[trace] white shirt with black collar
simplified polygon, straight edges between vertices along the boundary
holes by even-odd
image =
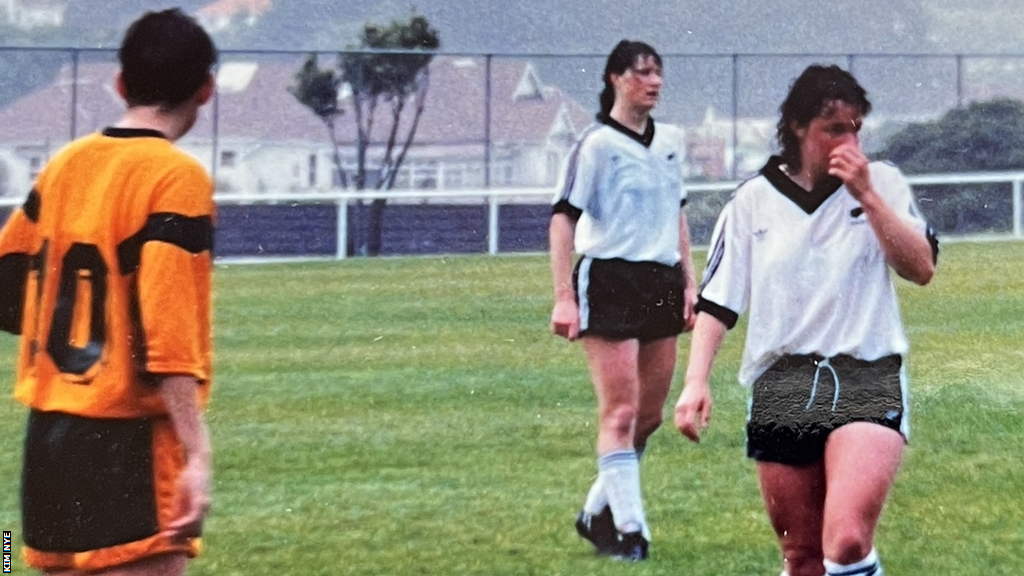
[[[714,230],[697,310],[712,314],[731,328],[740,314],[750,313],[739,381],[747,387],[783,354],[818,354],[828,357],[844,353],[869,362],[890,354],[905,354],[908,350],[891,273],[878,240],[859,203],[836,178],[808,193],[783,172],[779,157],[773,157],[757,176],[741,184],[721,213]],[[868,166],[875,191],[906,221],[928,235],[937,256],[937,242],[920,213],[906,179],[894,165],[874,161]]]
[[[649,120],[644,134],[637,134],[608,117],[587,129],[572,149],[564,177],[554,197],[554,211],[567,213],[578,218],[575,234],[575,252],[599,259],[619,258],[631,261],[653,261],[672,266],[679,262],[679,218],[686,196],[682,173],[684,153],[682,131],[678,127]]]

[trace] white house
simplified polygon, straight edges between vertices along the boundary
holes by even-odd
[[[413,144],[397,176],[397,189],[460,189],[493,186],[539,187],[555,185],[564,158],[575,138],[591,121],[592,113],[559,89],[544,85],[530,61],[495,58],[491,64],[489,112],[485,60],[442,56],[432,60],[425,111],[420,119]],[[204,109],[194,129],[179,144],[209,167],[221,192],[270,193],[337,190],[340,180],[333,161],[334,154],[325,124],[287,92],[303,60],[293,58],[227,59],[218,68],[218,97]],[[100,129],[119,118],[124,106],[112,88],[116,65],[106,62],[80,63],[77,90],[69,69],[63,69],[53,83],[0,109],[0,177],[7,178],[1,189],[7,194],[22,194],[29,189],[34,174],[56,149],[73,137]],[[356,132],[352,113],[343,98],[341,105],[347,112],[337,118],[335,131],[350,186],[355,165]],[[377,166],[390,124],[388,105],[378,107],[368,166]],[[398,132],[404,135],[414,112],[408,106]],[[489,158],[486,153],[488,137],[491,143]],[[72,101],[76,107],[72,124]]]
[[[236,23],[240,23],[251,26],[255,24],[263,14],[271,8],[271,0],[218,0],[206,5],[196,11],[196,19],[210,32],[217,32],[227,28]]]
[[[64,23],[67,3],[59,0],[0,0],[0,15],[4,16],[7,21],[15,26],[26,30],[43,27],[61,27]]]

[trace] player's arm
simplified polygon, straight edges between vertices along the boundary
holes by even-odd
[[[880,243],[887,262],[901,277],[920,285],[929,284],[935,270],[935,253],[926,233],[900,216],[883,198],[874,187],[871,177],[868,160],[856,145],[841,145],[831,152],[829,174],[841,178],[849,191],[860,203],[866,217]]]
[[[574,341],[579,334],[579,317],[572,278],[573,256],[576,219],[571,210],[555,211],[552,216],[549,229],[550,259],[555,303],[551,318],[552,333]]]
[[[709,383],[713,362],[723,342],[727,329],[726,324],[712,314],[698,313],[691,341],[690,355],[683,389],[675,407],[675,424],[682,434],[693,442],[699,442],[701,432],[709,425],[712,409],[712,402]]]
[[[0,231],[0,329],[15,334],[21,334],[25,292],[30,270],[38,250],[37,227],[40,205],[40,195],[34,188],[27,196],[25,202],[11,213]]]
[[[902,218],[872,189],[868,189],[859,199],[866,216],[879,241],[888,263],[901,277],[922,286],[928,284],[934,275],[935,267],[934,252],[926,234]]]
[[[681,210],[679,221],[679,249],[684,280],[684,314],[685,330],[690,331],[694,329],[696,317],[694,309],[697,299],[697,292],[695,268],[692,255],[690,230],[685,212]]]
[[[593,147],[586,145],[585,137],[575,144],[569,155],[562,180],[559,185],[552,209],[552,216],[549,228],[550,261],[555,302],[551,318],[551,332],[573,341],[579,336],[579,312],[572,277],[576,224],[583,214],[583,207],[587,206],[599,182],[602,166]]]
[[[201,536],[203,522],[210,505],[211,459],[211,447],[208,430],[203,415],[197,392],[199,383],[194,377],[186,375],[168,375],[159,380],[160,392],[173,428],[183,447],[186,463],[179,479],[179,484],[183,496],[174,520],[168,527],[169,535],[176,540]]]

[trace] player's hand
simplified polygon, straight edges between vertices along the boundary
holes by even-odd
[[[684,332],[691,332],[695,326],[697,313],[694,308],[697,301],[697,290],[695,286],[690,286],[688,282],[683,294],[684,298],[683,309]]]
[[[200,457],[189,458],[188,463],[181,473],[178,480],[178,490],[179,498],[174,520],[170,522],[164,534],[176,542],[183,542],[188,539],[201,536],[205,518],[210,508],[211,467],[208,458]]]
[[[553,334],[566,338],[571,341],[576,340],[579,334],[579,315],[578,306],[574,300],[558,300],[554,307],[551,318],[551,330]]]
[[[859,201],[862,196],[873,189],[868,165],[869,161],[857,144],[851,142],[838,145],[831,152],[829,156],[829,163],[828,174],[842,180],[850,194]]]
[[[675,425],[683,435],[694,443],[699,443],[702,430],[707,428],[710,421],[712,409],[712,400],[707,382],[689,381],[685,386],[675,407]]]

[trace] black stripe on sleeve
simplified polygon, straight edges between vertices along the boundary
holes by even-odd
[[[701,312],[706,313],[716,318],[724,324],[727,329],[732,329],[736,324],[738,320],[738,314],[727,308],[705,299],[701,296],[696,304],[694,308],[695,312]]]
[[[15,335],[20,334],[26,284],[31,257],[23,253],[14,253],[0,257],[0,329]]]
[[[930,245],[932,250],[932,254],[933,264],[937,264],[938,257],[939,253],[939,241],[934,230],[929,226],[926,231],[926,236]]]
[[[140,231],[123,241],[118,247],[119,271],[123,274],[130,274],[138,268],[142,247],[146,242],[155,241],[170,243],[191,253],[196,254],[213,249],[213,225],[211,216],[189,217],[173,213],[156,213],[149,216],[146,224]]]
[[[41,201],[40,196],[37,190],[32,189],[28,195],[22,207],[23,210],[29,220],[34,223],[38,222]]]
[[[552,208],[552,214],[564,214],[574,221],[577,221],[582,215],[583,211],[569,203],[568,200],[562,199],[555,203]]]

